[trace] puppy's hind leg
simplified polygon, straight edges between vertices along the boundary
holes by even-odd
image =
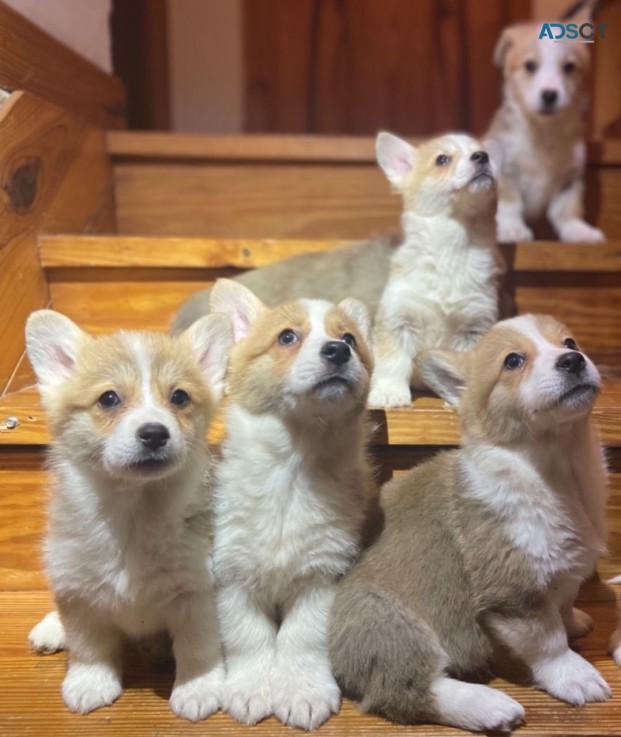
[[[605,236],[602,231],[588,224],[583,218],[583,207],[582,203],[584,186],[580,178],[572,183],[553,197],[548,208],[548,216],[559,236],[562,241],[569,242],[595,243],[605,241]]]

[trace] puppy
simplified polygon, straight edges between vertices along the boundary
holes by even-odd
[[[68,647],[68,669],[62,687],[63,700],[71,711],[85,713],[113,702],[122,692],[121,655],[122,635],[137,638],[168,630],[176,662],[176,677],[169,705],[177,715],[193,720],[201,719],[220,708],[224,677],[210,564],[210,503],[205,477],[210,463],[205,441],[206,427],[222,389],[232,335],[229,323],[221,316],[206,317],[177,339],[157,334],[123,332],[94,339],[63,315],[46,309],[31,315],[26,326],[27,353],[34,369],[52,435],[50,462],[52,480],[49,526],[45,543],[45,563],[58,608],[31,632],[31,644],[40,652]]]
[[[580,583],[593,571],[598,555],[604,551],[606,475],[602,451],[589,417],[601,380],[594,365],[579,349],[567,329],[549,317],[525,315],[499,323],[467,354],[433,350],[420,358],[420,369],[426,381],[448,402],[457,407],[463,424],[461,450],[445,452],[384,487],[381,499],[386,525],[378,540],[339,585],[329,628],[329,645],[335,676],[345,692],[361,702],[363,710],[378,712],[398,722],[432,721],[472,730],[510,730],[522,721],[525,709],[513,699],[489,687],[457,679],[487,666],[496,643],[507,648],[530,668],[536,686],[573,705],[608,699],[611,690],[595,668],[568,647],[568,638],[586,634],[592,625],[589,615],[572,608]]]
[[[367,346],[369,319],[363,304],[349,298],[335,305],[317,300],[299,300],[269,309],[241,284],[221,279],[212,290],[211,310],[230,317],[237,342],[232,351],[228,380],[228,433],[217,475],[215,513],[214,571],[218,587],[217,603],[226,668],[224,707],[238,722],[255,723],[273,713],[282,723],[313,730],[339,709],[340,693],[331,673],[327,650],[327,620],[337,580],[351,566],[358,553],[367,506],[374,498],[374,483],[365,451],[367,427],[365,410],[372,359]]]
[[[381,133],[377,140],[377,158],[388,179],[403,197],[404,209],[402,220],[404,240],[391,257],[389,276],[375,320],[373,343],[376,366],[373,376],[369,404],[376,407],[393,407],[409,405],[411,401],[410,386],[421,387],[425,384],[414,368],[414,359],[421,351],[431,348],[468,349],[498,319],[498,291],[502,262],[495,239],[496,184],[493,166],[488,155],[476,141],[468,136],[453,134],[436,139],[415,149],[406,142],[387,133]]]
[[[619,606],[619,613],[620,615],[616,630],[610,638],[609,649],[612,656],[617,665],[621,666],[621,606]],[[609,584],[621,584],[621,576],[617,576],[608,581]]]
[[[528,23],[506,28],[496,46],[494,61],[504,71],[503,101],[485,138],[501,148],[502,171],[500,180],[498,214],[498,241],[509,242],[533,239],[533,233],[528,224],[546,214],[562,242],[600,242],[606,239],[602,231],[586,223],[583,218],[584,171],[586,157],[582,121],[584,106],[583,84],[589,64],[587,45],[583,43],[556,43],[549,38],[539,39],[542,24]]]

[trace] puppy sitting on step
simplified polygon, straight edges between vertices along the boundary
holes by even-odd
[[[502,171],[500,179],[498,217],[498,241],[503,242],[528,241],[533,239],[533,233],[528,224],[546,215],[562,241],[599,242],[606,239],[602,231],[586,223],[583,217],[584,171],[586,156],[582,121],[584,109],[583,84],[589,65],[587,44],[575,42],[556,42],[548,38],[539,39],[542,25],[538,23],[527,23],[506,28],[497,45],[494,58],[504,75],[503,102],[496,114],[486,137],[498,144],[502,152]],[[579,25],[588,19],[571,18]]]
[[[140,638],[166,630],[171,635],[177,675],[169,702],[177,715],[196,721],[220,708],[224,677],[210,564],[211,505],[205,477],[210,465],[205,442],[206,427],[222,388],[232,336],[229,322],[221,316],[204,317],[177,339],[158,334],[125,332],[94,338],[79,329],[72,321],[55,311],[43,310],[32,314],[26,327],[27,353],[34,369],[52,435],[51,465],[52,483],[45,562],[59,612],[50,613],[31,633],[30,642],[39,652],[68,648],[68,669],[61,690],[68,709],[84,714],[114,701],[122,692],[121,655],[122,637]]]
[[[486,151],[471,137],[454,134],[435,139],[416,148],[389,133],[381,133],[377,140],[377,158],[388,179],[404,199],[403,221],[404,240],[391,257],[389,275],[375,319],[373,344],[376,367],[373,375],[369,404],[374,407],[393,407],[409,405],[411,401],[410,386],[422,387],[425,383],[414,369],[414,358],[422,351],[430,348],[469,349],[498,319],[498,283],[502,268],[502,259],[496,247],[495,217],[496,209],[496,184],[493,166]]]
[[[432,351],[420,357],[419,367],[425,380],[446,400],[457,407],[463,426],[461,450],[445,452],[388,484],[381,493],[386,525],[381,535],[339,586],[329,627],[329,643],[334,672],[345,693],[360,701],[364,710],[378,712],[398,722],[433,721],[473,730],[510,730],[524,719],[523,706],[498,690],[457,679],[487,666],[495,644],[501,643],[530,668],[536,686],[573,705],[608,699],[611,690],[595,668],[568,647],[568,638],[586,635],[592,623],[588,615],[572,607],[580,584],[593,571],[598,555],[604,551],[604,518],[606,473],[601,449],[589,416],[601,384],[597,369],[578,348],[568,330],[549,317],[521,316],[497,324],[468,354]]]
[[[225,313],[232,321],[236,342],[232,352],[227,381],[228,407],[228,433],[217,475],[215,513],[214,572],[218,586],[218,612],[227,673],[223,707],[240,722],[255,723],[272,713],[285,724],[313,730],[340,708],[340,692],[331,673],[327,649],[327,619],[337,581],[358,555],[368,503],[375,499],[375,488],[365,450],[367,436],[366,407],[372,356],[367,346],[369,319],[363,304],[349,298],[336,305],[318,300],[299,300],[269,309],[241,284],[221,279],[212,290],[211,311]]]

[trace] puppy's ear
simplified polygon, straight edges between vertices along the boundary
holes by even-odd
[[[467,385],[466,362],[466,354],[442,350],[431,350],[421,353],[416,359],[416,366],[424,382],[428,386],[450,405],[457,406]]]
[[[507,53],[514,40],[513,28],[509,27],[509,28],[504,29],[497,43],[494,51],[493,60],[494,64],[499,67],[503,68]]]
[[[578,0],[566,9],[561,15],[560,20],[563,22],[575,22],[578,26],[583,23],[592,21],[596,10],[600,0]]]
[[[394,186],[399,187],[410,172],[414,166],[416,158],[416,149],[404,140],[394,135],[387,132],[380,132],[377,137],[376,142],[376,155],[377,161],[384,172],[387,178]]]
[[[183,334],[188,340],[211,390],[214,398],[217,403],[222,398],[229,355],[233,342],[233,333],[230,320],[224,314],[210,314],[194,322]]]
[[[210,297],[210,312],[215,313],[220,313],[227,316],[231,322],[233,331],[234,342],[238,342],[247,336],[253,323],[261,312],[266,309],[264,304],[247,288],[241,284],[229,279],[218,279],[212,289]]]
[[[84,340],[88,338],[87,334],[67,317],[53,310],[40,310],[31,314],[26,323],[26,351],[40,385],[46,387],[55,387],[60,385],[73,375],[80,345]]]
[[[343,311],[357,326],[362,336],[367,343],[370,341],[371,325],[371,321],[369,312],[365,305],[359,300],[352,298],[347,298],[338,303],[337,307]]]

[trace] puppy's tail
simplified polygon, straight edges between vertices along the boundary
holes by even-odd
[[[432,683],[443,671],[448,659],[432,630],[411,610],[389,593],[344,581],[337,592],[332,611],[329,633],[329,648],[334,674],[345,695],[359,701],[361,710],[381,714],[396,722],[405,724],[423,720],[437,720],[436,706],[431,691]]]

